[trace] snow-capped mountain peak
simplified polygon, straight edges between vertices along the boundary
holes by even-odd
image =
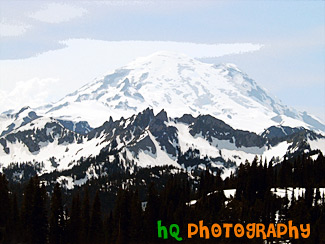
[[[50,109],[37,111],[38,113],[46,114],[55,118],[82,121],[88,121],[92,127],[96,127],[108,120],[111,115],[115,119],[130,116],[149,107],[156,113],[164,108],[171,117],[179,117],[186,113],[196,116],[202,114],[210,114],[224,121],[235,128],[252,131],[259,133],[268,127],[281,124],[293,127],[301,126],[320,131],[325,131],[325,126],[318,120],[308,115],[287,107],[271,96],[246,74],[233,64],[227,64],[217,65],[204,63],[185,55],[171,52],[161,51],[146,57],[141,57],[126,65],[109,73],[93,82],[86,85],[54,104]]]

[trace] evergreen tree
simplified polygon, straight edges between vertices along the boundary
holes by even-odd
[[[108,244],[113,243],[114,224],[113,216],[113,212],[111,211],[110,210],[110,214],[106,217],[104,227],[105,238],[106,242],[104,243]]]
[[[118,192],[116,203],[114,211],[115,230],[116,243],[121,244],[128,243],[129,239],[130,221],[129,197],[129,192],[120,188]]]
[[[24,192],[23,201],[21,209],[21,216],[23,229],[23,238],[24,242],[31,243],[32,233],[32,223],[33,219],[32,211],[34,198],[35,190],[34,178],[32,177],[29,181],[26,187]]]
[[[35,192],[33,201],[32,212],[32,236],[31,240],[33,244],[42,244],[47,243],[48,226],[46,205],[47,199],[46,189],[43,183],[41,187],[39,180],[37,176],[35,176],[34,180],[35,188]]]
[[[90,220],[90,211],[89,194],[88,187],[86,186],[84,194],[84,197],[82,207],[82,212],[81,216],[82,220],[82,243],[84,244],[88,244],[88,239]]]
[[[81,242],[81,234],[82,226],[81,209],[81,205],[79,193],[77,193],[77,194],[73,196],[71,210],[69,225],[69,239],[70,243],[76,244],[80,244]]]
[[[159,215],[160,204],[159,197],[157,191],[153,182],[151,182],[148,189],[147,204],[145,214],[145,230],[146,236],[149,241],[155,241],[157,237],[156,228],[152,228],[156,226],[160,216]]]
[[[130,227],[129,233],[131,241],[136,242],[136,241],[140,241],[142,236],[142,226],[143,225],[139,224],[143,222],[142,215],[142,210],[141,203],[139,199],[139,195],[137,190],[136,192],[132,194],[131,205],[130,212],[131,216]]]
[[[62,195],[59,183],[57,183],[54,188],[51,200],[50,218],[49,223],[50,224],[49,229],[49,240],[50,244],[59,244],[63,243],[64,227],[64,219],[62,201]]]
[[[8,211],[10,204],[9,199],[9,195],[8,182],[5,176],[6,175],[4,175],[0,173],[0,242],[8,240],[9,236],[8,237],[9,225],[8,220],[9,216],[9,212]]]
[[[314,197],[314,189],[312,187],[308,186],[307,188],[306,186],[305,195],[305,202],[308,208],[311,208],[312,206],[313,201]]]
[[[99,197],[99,191],[97,190],[93,204],[91,214],[90,227],[89,232],[89,236],[92,244],[102,244],[104,240],[103,226],[101,209],[101,205]]]
[[[21,225],[20,221],[18,205],[17,201],[17,197],[16,193],[13,193],[13,196],[10,197],[10,201],[9,216],[8,220],[7,237],[4,243],[19,243],[21,240]]]

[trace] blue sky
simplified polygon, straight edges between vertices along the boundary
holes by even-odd
[[[196,47],[188,45],[181,52],[208,62],[223,63],[227,62],[234,63],[244,71],[260,85],[282,100],[286,104],[301,110],[305,110],[325,120],[325,1],[319,1],[102,1],[29,1],[1,0],[0,8],[0,111],[19,106],[53,102],[99,76],[130,61],[138,56],[144,56],[159,48],[177,50],[182,43],[191,43]],[[224,52],[220,52],[220,42],[229,45]],[[241,44],[240,49],[231,48],[233,44]]]

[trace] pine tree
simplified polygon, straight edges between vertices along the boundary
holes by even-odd
[[[44,185],[43,183],[41,187],[37,175],[34,179],[35,188],[35,192],[33,201],[32,212],[32,237],[31,239],[33,244],[43,244],[47,242],[48,227],[47,214],[46,206],[47,198],[46,190]]]
[[[10,204],[9,199],[9,195],[8,182],[5,176],[6,175],[4,175],[0,173],[0,243],[3,241],[7,241],[9,237],[8,234],[9,229],[8,222],[9,213],[8,211]]]
[[[124,190],[120,188],[118,192],[116,203],[114,211],[115,229],[114,227],[115,231],[114,235],[116,238],[116,243],[120,244],[127,243],[128,243],[129,237],[128,233],[129,233],[130,218],[129,201],[129,194],[127,190]]]
[[[31,243],[32,233],[32,221],[33,221],[32,217],[33,200],[34,202],[35,189],[34,178],[32,177],[29,181],[25,189],[24,194],[23,201],[21,209],[21,214],[22,226],[24,226],[23,231],[23,238],[24,242]]]
[[[16,193],[14,193],[10,200],[10,213],[9,220],[10,238],[12,243],[19,243],[21,240],[21,224],[20,219]]]
[[[59,183],[57,183],[54,188],[51,200],[50,218],[49,223],[50,224],[49,229],[49,240],[50,244],[61,244],[63,240],[64,224],[64,219],[62,201],[62,195]]]
[[[320,192],[319,188],[316,188],[315,196],[314,201],[314,205],[318,205],[318,203],[321,198]]]
[[[99,195],[99,191],[97,191],[95,197],[92,208],[91,215],[90,225],[89,232],[89,236],[92,244],[102,244],[104,240],[103,226],[101,209],[101,205]]]
[[[143,222],[142,217],[142,210],[141,203],[139,199],[139,195],[137,190],[136,192],[132,194],[131,205],[130,211],[131,219],[130,224],[130,228],[129,232],[131,241],[135,241],[133,242],[140,241],[142,234],[142,226],[143,225],[139,224]]]
[[[77,194],[73,196],[71,210],[69,225],[69,231],[70,237],[69,235],[70,243],[76,244],[80,244],[81,242],[82,219],[81,216],[81,205],[79,193],[77,193]]]
[[[104,230],[106,242],[104,243],[108,244],[113,243],[114,224],[113,215],[112,211],[110,211],[110,214],[106,217],[104,226],[105,230]]]
[[[10,196],[9,203],[8,215],[8,219],[7,221],[8,225],[6,233],[6,237],[7,237],[4,241],[4,243],[19,243],[21,240],[21,235],[20,228],[21,224],[20,222],[18,206],[16,193],[12,193],[14,194]]]
[[[82,212],[81,216],[82,220],[82,243],[84,244],[88,244],[88,239],[90,220],[90,211],[89,194],[88,187],[85,188],[83,203],[82,206]]]
[[[308,208],[311,208],[312,206],[312,205],[314,198],[314,189],[312,187],[308,186],[307,185],[305,192],[305,202]]]
[[[155,240],[157,236],[156,232],[156,228],[152,228],[157,225],[157,221],[159,220],[159,215],[160,203],[157,191],[155,187],[154,183],[150,183],[148,190],[147,205],[145,213],[145,230],[146,236],[149,241],[151,241]]]

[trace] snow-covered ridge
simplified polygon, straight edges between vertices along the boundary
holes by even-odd
[[[217,65],[204,63],[181,54],[166,52],[158,52],[146,57],[141,57],[122,67],[108,73],[104,76],[88,84],[68,95],[58,102],[52,105],[50,109],[38,109],[37,112],[43,115],[52,116],[56,118],[79,121],[88,121],[93,128],[99,126],[111,116],[115,119],[123,117],[128,117],[149,107],[157,113],[162,109],[166,110],[171,117],[179,117],[186,113],[196,116],[200,114],[209,114],[223,120],[234,128],[252,131],[260,133],[266,128],[277,125],[286,125],[292,127],[302,126],[306,128],[325,132],[325,126],[322,122],[306,113],[302,113],[286,106],[270,95],[253,80],[236,66],[232,64]]]
[[[40,117],[29,107],[23,107],[21,110],[16,113],[8,114],[1,114],[0,117],[0,136],[2,136],[9,133],[15,129],[16,129]]]
[[[108,158],[113,157],[110,162],[114,161],[114,155],[118,156],[124,166],[132,170],[134,166],[145,167],[168,165],[189,170],[196,168],[204,169],[208,167],[216,171],[221,171],[224,178],[228,176],[235,171],[237,166],[247,160],[251,162],[256,155],[277,162],[293,154],[303,152],[312,152],[316,154],[319,150],[325,153],[324,145],[325,141],[324,137],[313,132],[300,128],[295,129],[287,128],[269,128],[261,135],[252,132],[237,130],[210,115],[202,115],[195,117],[186,114],[180,118],[170,118],[164,110],[155,115],[152,109],[147,109],[128,118],[113,121],[112,117],[102,125],[85,134],[79,134],[68,129],[56,119],[44,117],[37,118],[5,135],[0,137],[0,169],[7,167],[12,163],[36,162],[42,164],[41,173],[71,169],[82,161],[81,158],[98,157],[101,153]]]

